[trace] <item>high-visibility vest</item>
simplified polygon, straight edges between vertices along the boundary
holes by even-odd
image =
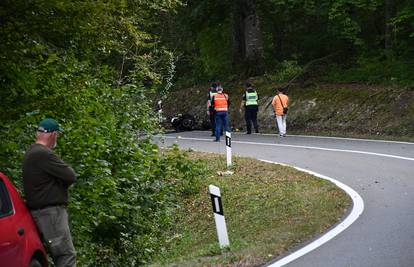
[[[246,92],[246,101],[245,105],[247,106],[254,105],[258,105],[258,95],[256,91],[252,92]]]
[[[228,109],[228,104],[227,99],[228,101],[228,95],[223,93],[218,93],[214,95],[214,107],[217,112],[223,111],[227,111]]]

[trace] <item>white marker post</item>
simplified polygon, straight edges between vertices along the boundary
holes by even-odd
[[[232,164],[232,160],[231,143],[231,133],[226,131],[226,145],[227,161],[227,167],[230,167]]]
[[[213,209],[215,220],[217,232],[220,248],[223,248],[229,246],[229,242],[226,224],[221,200],[220,188],[213,185],[209,185],[209,192],[210,192]]]

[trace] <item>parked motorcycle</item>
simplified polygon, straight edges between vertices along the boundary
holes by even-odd
[[[189,114],[177,114],[177,115],[171,118],[170,122],[175,131],[179,132],[180,131],[189,131],[194,130],[195,124],[196,124],[195,117]]]

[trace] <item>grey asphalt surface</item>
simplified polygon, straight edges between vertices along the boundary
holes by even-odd
[[[364,201],[365,208],[363,214],[348,228],[333,239],[307,254],[285,266],[293,266],[320,267],[324,266],[341,267],[395,267],[414,267],[414,143],[375,142],[371,141],[292,136],[281,138],[274,135],[247,135],[240,133],[232,133],[232,150],[234,155],[248,156],[292,165],[310,170],[333,178],[349,186],[359,193]],[[161,143],[166,146],[176,143],[182,148],[192,148],[196,150],[220,153],[225,153],[225,141],[223,137],[220,143],[214,142],[209,132],[193,131],[167,134]],[[335,150],[331,151],[320,150],[316,148]],[[358,151],[378,154],[363,154]],[[189,140],[185,138],[194,138],[198,140]],[[404,158],[396,158],[391,156],[398,156]]]

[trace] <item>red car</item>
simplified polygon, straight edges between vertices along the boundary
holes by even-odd
[[[18,192],[6,176],[0,172],[0,266],[11,267],[44,267],[48,266],[47,256],[36,227],[32,217],[23,200]]]

